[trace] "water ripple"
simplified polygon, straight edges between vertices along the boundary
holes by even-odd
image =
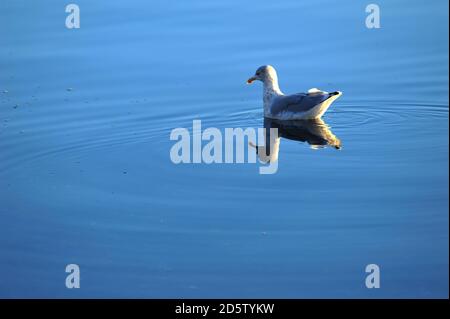
[[[249,107],[242,103],[234,107],[232,112],[227,112],[227,107],[210,107],[208,112],[193,114],[187,110],[181,114],[169,111],[155,115],[149,114],[148,105],[141,109],[133,109],[132,113],[118,114],[116,109],[111,116],[105,110],[80,117],[77,112],[57,114],[49,118],[44,111],[39,116],[22,118],[17,113],[15,117],[3,118],[0,134],[1,138],[0,145],[4,151],[1,156],[0,174],[11,168],[17,168],[27,162],[45,159],[51,157],[63,157],[67,154],[84,154],[95,150],[115,148],[127,144],[160,145],[168,143],[170,131],[174,128],[181,127],[191,128],[193,119],[201,119],[204,127],[216,127],[220,128],[231,127],[262,127],[263,113],[259,106]],[[448,118],[448,105],[437,103],[377,102],[341,103],[329,111],[324,118],[328,124],[339,132],[369,132],[373,130],[377,130],[380,125],[385,129],[399,126],[406,127],[405,122]]]

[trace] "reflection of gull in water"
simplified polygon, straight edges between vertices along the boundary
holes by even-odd
[[[281,121],[265,118],[264,123],[265,128],[278,128],[278,135],[287,139],[310,143],[312,148],[322,148],[328,146],[333,147],[337,149],[341,149],[341,142],[331,131],[326,123],[322,119],[308,120],[303,120]]]
[[[265,65],[258,68],[254,76],[246,80],[249,84],[257,80],[263,82],[263,94],[264,116],[275,119],[284,120],[311,119],[316,119],[321,117],[335,100],[343,94],[339,91],[329,93],[315,88],[309,90],[308,93],[300,93],[288,95],[283,94],[279,88],[277,74],[274,68],[269,65]]]
[[[260,160],[267,163],[277,161],[278,157],[281,137],[292,140],[303,142],[307,142],[314,149],[324,148],[328,146],[337,149],[341,149],[341,141],[331,131],[326,123],[322,119],[306,120],[301,120],[281,121],[268,118],[264,118],[265,138],[265,142],[263,146],[257,146],[251,143],[249,144],[255,148]],[[277,135],[273,130],[271,134],[271,129],[277,129]]]

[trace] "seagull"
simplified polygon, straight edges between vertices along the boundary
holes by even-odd
[[[269,65],[265,65],[258,68],[253,76],[248,79],[246,83],[250,84],[256,80],[263,82],[263,94],[264,116],[270,118],[279,120],[318,119],[322,116],[333,102],[343,94],[339,91],[329,93],[315,88],[310,89],[307,93],[300,93],[289,95],[283,94],[279,87],[277,74],[275,68]]]

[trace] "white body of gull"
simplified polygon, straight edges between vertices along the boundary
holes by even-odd
[[[315,88],[311,89],[306,93],[299,93],[290,95],[286,95],[282,93],[278,85],[278,78],[275,69],[269,65],[259,67],[253,76],[246,81],[249,84],[256,80],[263,82],[263,92],[264,114],[265,117],[281,120],[312,119],[316,119],[320,118],[337,98],[343,94],[339,91],[329,93]]]

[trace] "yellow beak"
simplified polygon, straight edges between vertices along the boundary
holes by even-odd
[[[247,80],[247,84],[251,84],[251,83],[256,80],[258,79],[254,76],[251,77]]]

